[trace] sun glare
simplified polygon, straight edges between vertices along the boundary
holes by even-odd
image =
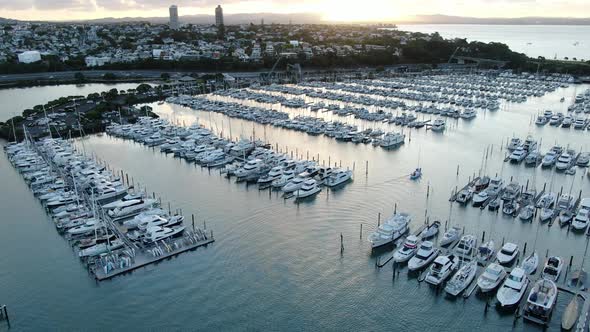
[[[369,0],[365,1],[349,0],[328,0],[324,2],[322,11],[324,20],[333,21],[371,21],[390,20],[397,16],[393,11],[393,1],[389,0]]]

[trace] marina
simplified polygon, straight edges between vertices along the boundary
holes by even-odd
[[[214,242],[212,232],[195,228],[193,219],[192,230],[184,232],[184,226],[171,226],[171,211],[166,212],[158,208],[155,199],[150,199],[145,192],[136,192],[133,185],[125,184],[122,170],[120,177],[105,166],[78,153],[69,142],[62,140],[47,139],[39,142],[26,141],[5,146],[5,152],[15,168],[19,171],[35,196],[40,200],[47,212],[53,219],[56,228],[70,243],[77,251],[78,255],[98,281],[105,280],[175,255]],[[120,227],[115,223],[128,219],[148,216],[158,216],[163,223],[147,222],[140,242],[129,236],[128,228]],[[177,236],[183,235],[181,240],[173,240],[171,234],[151,236],[152,231],[166,233],[178,228]],[[179,216],[178,220],[182,221],[183,217]]]
[[[503,187],[518,181],[521,194],[536,188],[535,203],[547,192],[571,194],[579,206],[590,191],[585,167],[580,167],[574,176],[539,168],[511,167],[505,161],[506,137],[531,135],[546,142],[565,142],[583,148],[586,131],[564,131],[560,128],[529,126],[523,129],[519,124],[528,124],[543,103],[554,109],[569,106],[558,102],[562,95],[571,95],[576,86],[559,88],[540,97],[531,96],[521,103],[500,101],[499,110],[480,109],[472,122],[445,116],[446,129],[439,133],[324,112],[273,104],[265,107],[248,100],[245,105],[286,113],[289,119],[301,114],[358,126],[357,130],[405,131],[406,142],[392,151],[368,144],[354,144],[321,135],[313,135],[216,111],[182,106],[170,102],[149,105],[164,119],[149,125],[141,121],[127,129],[159,128],[160,138],[152,131],[145,131],[141,139],[118,134],[119,125],[112,125],[108,135],[93,135],[74,141],[76,150],[115,170],[129,170],[131,184],[141,192],[153,191],[165,195],[164,202],[172,201],[179,211],[193,211],[215,231],[215,243],[177,256],[174,248],[158,257],[166,263],[147,265],[129,275],[100,283],[100,288],[83,282],[86,271],[68,270],[67,274],[80,274],[63,296],[86,288],[92,294],[125,292],[131,301],[140,299],[138,283],[167,298],[178,298],[182,306],[162,310],[161,317],[187,316],[176,322],[179,327],[191,322],[190,315],[202,314],[232,299],[235,305],[257,311],[275,309],[276,318],[294,314],[292,301],[276,295],[276,291],[319,303],[317,307],[295,309],[295,316],[304,321],[314,312],[323,315],[330,326],[345,329],[352,321],[339,318],[362,309],[366,317],[354,324],[358,329],[368,328],[387,309],[404,312],[379,323],[381,327],[402,325],[445,330],[445,326],[459,322],[467,329],[502,330],[522,325],[534,330],[538,326],[523,319],[527,297],[541,274],[547,258],[557,256],[563,258],[563,268],[556,286],[559,290],[548,329],[558,328],[572,297],[578,295],[580,318],[574,321],[578,328],[587,323],[583,314],[589,310],[586,291],[577,291],[567,283],[583,263],[586,236],[565,227],[548,227],[549,223],[539,221],[542,208],[535,208],[537,218],[522,223],[517,214],[505,215],[501,203],[497,214],[474,208],[456,202],[460,192],[477,186],[485,176],[503,178]],[[312,198],[290,205],[281,191],[258,184],[267,181],[273,166],[255,180],[232,181],[226,178],[236,160],[221,164],[226,158],[217,153],[218,162],[197,162],[196,142],[192,143],[194,157],[162,151],[162,146],[175,137],[183,137],[182,128],[191,131],[207,130],[212,137],[228,143],[250,142],[251,147],[286,155],[296,161],[315,162],[319,168],[331,166],[352,172],[352,180],[334,191],[327,184]],[[506,243],[515,243],[520,249],[507,273],[535,252],[538,256],[538,267],[523,296],[518,310],[507,313],[494,307],[496,293],[483,297],[476,282]],[[422,273],[404,273],[406,263],[394,263],[394,254],[408,239],[409,234],[422,241],[423,234],[443,256],[454,255],[450,262],[458,262],[437,288],[421,282],[433,265],[422,266]],[[396,212],[409,214],[408,231],[393,244],[372,249],[367,237]],[[229,328],[241,320],[214,313],[203,328]],[[219,299],[213,299],[198,291],[199,287],[223,288]],[[22,308],[11,304],[11,324],[22,324]],[[477,266],[469,265],[469,255],[458,245],[462,241],[469,244]],[[496,253],[479,255],[479,247],[491,240]],[[125,311],[125,303],[117,304],[114,295],[104,294],[114,308]],[[419,321],[428,312],[441,313],[442,319]],[[236,103],[231,97],[207,95],[207,99]],[[68,246],[57,261],[62,265],[70,261]],[[489,128],[498,128],[493,138],[468,134],[489,132]],[[160,281],[164,278],[174,278],[181,290]],[[124,222],[111,221],[119,233],[125,231]],[[148,259],[136,254],[137,265],[155,258],[149,253]],[[154,308],[139,315],[150,322]],[[255,318],[254,326],[271,328],[261,319]],[[284,329],[297,328],[285,319],[279,326]],[[264,300],[253,304],[250,299],[255,292]],[[410,174],[419,167],[422,176],[413,180]],[[321,323],[309,321],[309,328],[321,328]],[[106,327],[109,320],[95,324]],[[48,275],[57,273],[51,266]],[[99,301],[98,308],[108,305]],[[456,235],[446,233],[456,229]]]

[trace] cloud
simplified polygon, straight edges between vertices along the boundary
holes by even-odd
[[[220,4],[232,4],[230,3],[248,2],[248,0],[244,1],[236,0],[224,0],[223,3],[219,0],[175,0],[171,1],[151,0],[95,0],[97,7],[103,8],[109,10],[126,10],[130,9],[139,10],[149,10],[166,8],[173,4],[178,5],[182,10],[182,7],[211,7]]]
[[[35,9],[42,10],[53,10],[57,9],[72,10],[76,11],[93,9],[94,6],[91,0],[53,0],[49,1],[45,0],[0,0],[0,9],[5,10],[31,10]]]

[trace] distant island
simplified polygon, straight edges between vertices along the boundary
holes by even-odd
[[[262,20],[267,23],[286,24],[290,23],[297,24],[472,24],[495,25],[590,25],[590,17],[586,18],[556,17],[530,17],[508,18],[485,18],[439,15],[417,15],[403,20],[355,22],[337,21],[324,20],[320,14],[312,13],[292,13],[288,14],[272,13],[240,13],[236,14],[228,14],[224,15],[225,24],[241,24],[258,23]],[[69,21],[76,23],[102,24],[132,22],[148,22],[156,24],[164,24],[169,21],[169,17],[127,17],[117,18],[109,17],[97,19]],[[186,15],[179,18],[181,22],[192,24],[215,24],[215,19],[214,15],[199,14],[201,15]],[[7,24],[20,22],[17,20],[5,18],[0,18],[0,24]],[[34,22],[44,22],[42,19]]]

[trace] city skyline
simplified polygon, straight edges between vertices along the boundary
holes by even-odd
[[[226,14],[269,13],[285,14],[296,13],[317,13],[325,22],[353,21],[383,21],[410,20],[417,15],[447,15],[485,18],[548,17],[579,18],[590,17],[590,11],[585,0],[566,0],[562,1],[542,0],[521,0],[517,1],[501,0],[477,0],[466,3],[461,0],[444,1],[425,0],[409,3],[398,0],[368,0],[361,3],[350,0],[341,1],[335,0],[305,0],[295,3],[284,1],[261,0],[217,2],[207,0],[193,1],[183,0],[173,3],[168,1],[148,0],[125,1],[119,0],[60,0],[60,7],[37,0],[27,0],[16,2],[9,0],[0,0],[0,17],[23,20],[49,20],[54,21],[95,19],[109,17],[117,18],[128,17],[162,17],[172,4],[182,8],[183,15],[213,14],[217,5],[222,5]],[[485,12],[480,8],[486,8]]]

